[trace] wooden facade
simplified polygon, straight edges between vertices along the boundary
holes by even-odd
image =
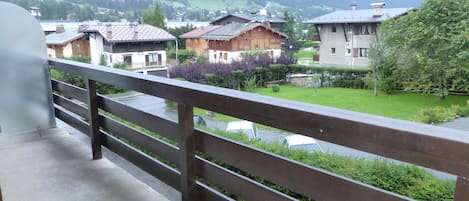
[[[203,55],[207,56],[207,51],[209,47],[208,42],[206,39],[200,38],[186,38],[185,41],[186,49],[189,50],[195,51],[198,55]]]
[[[85,38],[80,38],[82,39],[75,40],[71,42],[73,55],[80,55],[84,56],[88,58],[90,58],[91,54],[90,53],[90,45],[89,40],[88,40]]]
[[[83,56],[89,58],[90,58],[91,54],[90,51],[90,47],[89,40],[85,37],[81,37],[83,38],[76,39],[72,41],[68,42],[64,44],[53,44],[47,45],[48,48],[53,50],[56,58],[61,58],[75,56]],[[53,55],[49,55],[50,58]]]
[[[261,26],[259,26],[246,32],[228,41],[224,41],[212,40],[209,41],[209,49],[215,50],[230,51],[250,51],[270,49],[281,49],[281,44],[283,37],[278,34],[271,31]]]

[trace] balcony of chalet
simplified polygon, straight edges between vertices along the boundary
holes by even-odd
[[[0,1],[0,19],[16,19],[4,24],[5,31],[0,40],[0,90],[2,94],[0,103],[0,201],[29,200],[258,200],[296,200],[290,196],[269,187],[250,177],[240,175],[241,171],[312,199],[318,200],[411,200],[410,198],[377,188],[318,168],[309,166],[220,136],[194,127],[193,114],[196,107],[248,120],[294,133],[299,133],[326,141],[401,161],[457,175],[455,200],[462,201],[469,200],[469,133],[461,131],[318,106],[192,83],[58,59],[47,59],[44,37],[39,25],[30,14],[16,6]],[[173,121],[139,110],[96,93],[96,82],[117,86],[177,102],[178,120]],[[110,159],[115,155],[122,158],[165,184],[152,188],[145,182],[130,174]],[[81,88],[50,78],[50,69],[82,77],[86,83],[86,88]],[[58,120],[87,135],[86,142],[82,143],[57,125]],[[21,34],[27,34],[22,41],[12,40]],[[169,196],[168,190],[177,192],[175,197]]]

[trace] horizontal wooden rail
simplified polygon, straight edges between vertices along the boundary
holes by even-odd
[[[255,200],[261,197],[263,200],[276,201],[282,201],[295,200],[295,199],[274,190],[259,183],[220,166],[214,163],[200,157],[197,157],[197,176],[205,180],[209,181],[213,184],[223,189],[236,195],[243,200]]]
[[[82,88],[77,87],[68,83],[56,80],[52,80],[51,82],[52,88],[54,91],[57,91],[61,93],[66,97],[77,100],[84,103],[86,102],[86,90]]]
[[[100,117],[101,125],[103,129],[108,131],[114,135],[118,137],[123,138],[133,143],[137,146],[143,148],[143,149],[159,156],[163,158],[176,165],[180,164],[179,163],[178,158],[178,154],[179,148],[175,146],[151,136],[108,117],[101,115]]]
[[[74,128],[85,134],[89,135],[88,132],[88,130],[89,124],[75,116],[69,112],[64,109],[60,107],[55,107],[55,116]]]
[[[180,190],[179,177],[179,172],[175,169],[151,157],[129,145],[121,141],[115,137],[102,131],[101,132],[102,144],[110,150],[114,152],[152,175],[177,190]]]
[[[357,200],[408,200],[408,198],[373,187],[317,168],[306,166],[300,163],[254,148],[214,135],[202,132],[198,129],[197,133],[198,137],[197,147],[199,151],[240,169],[250,174],[255,175],[304,195],[320,200],[347,200],[352,197]]]
[[[176,142],[179,142],[178,130],[177,123],[169,120],[158,117],[143,111],[137,110],[136,109],[103,96],[99,96],[98,104],[100,109],[115,115],[134,124],[138,125],[160,135],[170,139]]]
[[[53,96],[53,100],[55,104],[59,105],[65,109],[69,110],[68,111],[72,112],[77,115],[84,119],[87,123],[88,121],[87,112],[87,108],[82,106],[77,103],[72,101],[72,100],[65,98],[66,97],[54,93]]]
[[[355,181],[317,168],[312,167],[193,128],[192,119],[192,107],[197,107],[285,130],[386,157],[458,175],[457,200],[469,199],[466,192],[469,175],[469,132],[461,131],[376,116],[326,107],[296,102],[210,86],[140,74],[111,68],[104,68],[93,65],[50,58],[49,64],[57,70],[81,76],[85,79],[117,86],[174,101],[179,104],[179,123],[172,122],[99,95],[96,104],[102,110],[174,141],[180,148],[162,141],[101,114],[97,124],[103,129],[100,133],[103,145],[182,192],[184,200],[227,200],[231,199],[213,189],[210,185],[214,185],[244,200],[258,200],[256,196],[270,200],[290,200],[291,198],[230,170],[195,155],[196,151],[253,176],[261,178],[295,192],[317,200],[410,200],[408,198]],[[58,92],[54,96],[57,117],[85,132],[90,125],[75,116],[82,116],[84,107],[74,103],[70,99],[86,102],[87,91],[58,81],[52,81],[52,88]],[[171,167],[122,142],[119,137],[169,161],[179,167],[182,173]],[[241,187],[249,187],[248,191]]]

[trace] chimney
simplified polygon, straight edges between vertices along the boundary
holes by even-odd
[[[356,9],[357,8],[357,4],[351,4],[350,6],[352,11],[354,12]]]
[[[383,15],[383,13],[382,9],[385,5],[385,3],[372,3],[371,5],[373,8],[373,17],[379,17]]]
[[[136,23],[132,25],[133,31],[134,33],[133,38],[134,40],[138,39],[138,26]]]
[[[110,39],[112,38],[112,25],[110,24],[106,24],[106,37]]]
[[[65,29],[64,25],[57,25],[56,28],[56,33],[59,34],[65,32]]]

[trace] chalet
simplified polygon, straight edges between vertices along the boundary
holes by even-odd
[[[211,22],[210,24],[215,25],[226,25],[232,23],[241,23],[258,22],[270,27],[276,30],[277,31],[281,31],[286,21],[281,18],[275,17],[270,16],[267,12],[266,10],[262,10],[258,13],[254,12],[252,12],[248,14],[229,14],[221,17]]]
[[[191,50],[195,51],[198,55],[203,55],[208,57],[208,50],[209,46],[208,45],[208,41],[205,39],[201,38],[203,35],[222,27],[221,25],[210,25],[212,26],[202,27],[198,28],[182,35],[179,37],[184,39],[186,48],[187,50]]]
[[[81,55],[79,56],[90,57],[90,49],[88,37],[84,33],[79,32],[77,28],[71,28],[67,29],[62,25],[58,25],[55,32],[46,36],[46,41],[48,54],[49,58],[62,58],[76,56]]]
[[[91,60],[93,64],[98,64],[100,61],[101,55],[103,55],[108,65],[112,66],[113,64],[125,62],[134,71],[146,73],[147,70],[166,66],[166,44],[170,41],[175,41],[177,38],[160,28],[144,24],[107,24],[103,25],[90,26],[83,32],[89,35],[91,54]]]
[[[241,60],[244,55],[254,52],[268,52],[272,57],[276,58],[281,55],[281,42],[288,37],[287,36],[261,23],[231,23],[203,35],[202,38],[208,40],[208,46],[209,62],[214,63],[230,63],[235,60]]]
[[[376,33],[377,27],[382,21],[399,17],[406,14],[413,9],[405,8],[383,8],[385,3],[372,3],[373,9],[356,9],[354,5],[351,10],[346,10],[336,11],[304,22],[305,24],[314,24],[316,31],[312,40],[320,41],[320,45],[319,54],[312,57],[322,66],[346,67],[355,68],[367,68],[369,64],[368,56],[371,36]]]

